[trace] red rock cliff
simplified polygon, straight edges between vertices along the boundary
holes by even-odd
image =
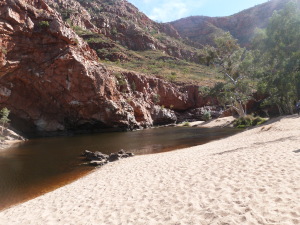
[[[64,23],[58,13],[47,6],[43,0],[0,0],[0,106],[10,108],[12,115],[12,122],[15,127],[27,133],[33,132],[40,133],[84,129],[119,128],[129,129],[142,126],[146,127],[154,124],[174,122],[176,117],[173,111],[167,108],[181,111],[203,105],[204,101],[198,95],[197,87],[181,89],[157,78],[149,78],[132,73],[115,74],[99,64],[96,53]],[[158,107],[154,105],[163,105],[166,107]]]

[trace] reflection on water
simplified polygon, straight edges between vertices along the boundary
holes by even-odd
[[[222,129],[188,128],[168,128],[150,129],[141,131],[118,133],[107,133],[67,137],[48,138],[31,140],[14,147],[6,151],[0,152],[0,210],[11,205],[27,200],[70,182],[88,173],[92,168],[80,165],[81,163],[79,155],[84,150],[99,151],[107,154],[118,151],[121,149],[139,154],[147,154],[163,152],[181,148],[193,146],[201,144],[237,133],[239,131],[232,129]]]

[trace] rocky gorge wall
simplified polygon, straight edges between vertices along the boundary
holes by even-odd
[[[208,100],[203,98],[199,95],[198,86],[184,86],[180,87],[158,78],[149,77],[131,72],[117,72],[108,70],[98,62],[98,58],[95,52],[71,29],[64,23],[56,11],[52,9],[42,0],[0,0],[0,106],[11,110],[12,125],[18,130],[28,135],[45,135],[60,132],[86,130],[91,131],[111,128],[127,130],[155,125],[172,123],[178,120],[175,112],[179,113],[187,110],[204,106]]]
[[[112,61],[127,61],[129,57],[127,52],[119,48],[117,52],[112,51],[120,45],[130,50],[137,51],[156,50],[161,51],[170,56],[194,62],[199,62],[199,54],[195,49],[183,44],[180,36],[171,24],[163,23],[157,23],[153,21],[126,0],[100,0],[102,1],[91,0],[87,1],[83,0],[44,0],[48,5],[60,13],[65,21],[72,26],[88,34],[82,36],[87,40],[90,47],[97,51],[98,56],[102,59],[108,59]],[[112,53],[107,56],[105,49]]]

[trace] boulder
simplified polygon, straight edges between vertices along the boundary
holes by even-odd
[[[167,109],[160,106],[155,106],[152,108],[151,115],[153,120],[153,124],[156,125],[164,125],[169,124],[176,123],[177,119],[177,118],[173,110]]]
[[[109,162],[111,162],[119,160],[121,157],[121,155],[117,153],[112,153],[109,155],[109,159],[108,157]]]
[[[80,155],[83,156],[89,161],[97,161],[106,160],[108,159],[108,155],[102,153],[97,151],[95,152],[93,152],[86,150]]]
[[[96,160],[92,160],[94,161],[90,161],[89,164],[89,165],[96,166],[102,166],[106,164],[107,163],[109,162],[106,160],[98,160],[100,161]]]
[[[86,160],[90,161],[89,164],[89,165],[96,166],[102,166],[107,163],[110,162],[116,161],[120,159],[134,156],[134,154],[130,152],[126,153],[127,152],[122,149],[118,152],[112,153],[109,155],[104,154],[100,152],[93,152],[88,150],[84,150],[81,155],[81,156],[85,157]]]

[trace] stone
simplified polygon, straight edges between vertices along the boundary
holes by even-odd
[[[109,155],[109,159],[108,157],[109,162],[111,162],[119,160],[121,157],[121,155],[117,153],[112,153]]]
[[[128,152],[129,153],[125,153],[130,157],[133,157],[134,155],[134,153]]]
[[[109,161],[105,160],[98,160],[100,161],[96,160],[92,160],[94,161],[90,161],[89,164],[93,166],[102,166],[104,165]]]
[[[107,160],[108,156],[108,155],[100,153],[102,152],[97,152],[93,153],[93,152],[86,155],[86,159],[90,161],[93,160]]]
[[[126,152],[122,149],[117,153],[120,154],[126,154]]]
[[[173,111],[169,109],[163,108],[159,106],[155,106],[152,108],[151,115],[153,120],[153,124],[156,125],[164,125],[174,123],[176,123],[177,119],[176,115],[175,115],[174,111]]]
[[[90,154],[92,154],[92,152],[88,150],[84,150],[81,154],[81,156],[86,156]]]
[[[102,166],[107,163],[116,161],[120,159],[134,156],[134,154],[129,152],[127,154],[122,148],[120,151],[113,153],[112,152],[109,156],[100,152],[92,152],[88,150],[85,150],[81,155],[85,157],[89,161],[89,165],[96,166]]]

